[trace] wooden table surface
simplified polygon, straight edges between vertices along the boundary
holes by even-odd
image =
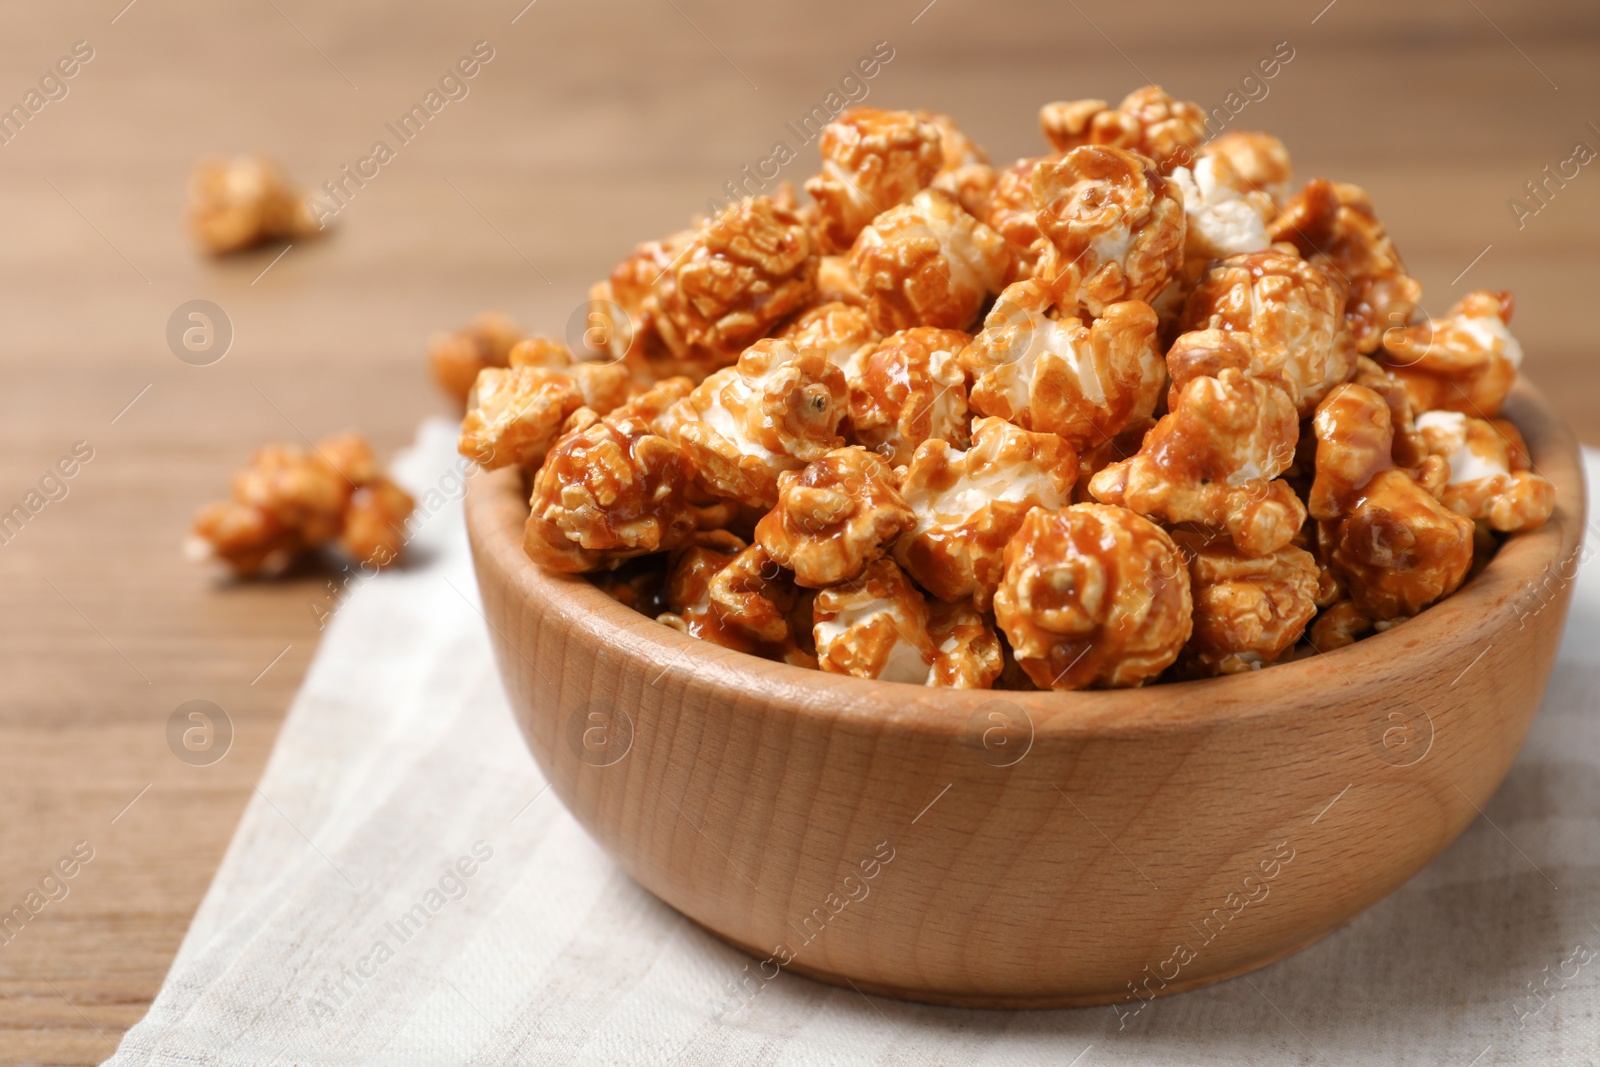
[[[1600,149],[1600,15],[1593,5],[1455,0],[1404,5],[1358,0],[1244,4],[980,3],[958,0],[744,5],[724,0],[592,4],[555,0],[422,4],[70,0],[0,5],[0,106],[19,101],[80,40],[94,55],[0,152],[0,508],[7,512],[79,441],[94,455],[0,553],[0,913],[22,903],[78,841],[94,856],[0,951],[0,1061],[97,1063],[148,1008],[225,848],[317,642],[325,573],[267,585],[231,585],[179,558],[187,520],[257,443],[359,427],[386,453],[406,443],[420,417],[446,411],[421,367],[426,335],[497,307],[531,327],[559,334],[587,288],[635,241],[672,231],[783,139],[799,153],[781,176],[801,182],[816,159],[786,125],[819,104],[883,40],[894,56],[866,86],[869,104],[945,109],[1000,160],[1040,151],[1034,109],[1048,99],[1120,95],[1148,80],[1214,108],[1285,41],[1294,54],[1233,123],[1272,130],[1289,141],[1301,176],[1339,177],[1367,187],[1437,313],[1471,286],[1514,289],[1527,369],[1587,441],[1600,443],[1600,365],[1589,320],[1599,312],[1600,166],[1583,166],[1519,221],[1508,203],[1586,144]],[[369,153],[376,140],[480,40],[494,55],[468,87],[348,201],[331,238],[214,264],[195,255],[181,226],[186,168],[208,151],[264,150],[313,187]],[[225,359],[201,368],[178,361],[165,340],[172,310],[197,297],[222,306],[235,334]],[[220,704],[235,731],[230,752],[208,767],[183,763],[167,747],[168,716],[192,698]]]

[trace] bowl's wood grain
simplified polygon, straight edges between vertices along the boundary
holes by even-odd
[[[1479,577],[1423,615],[1341,651],[1243,676],[1117,692],[1008,693],[935,690],[828,675],[744,656],[681,635],[620,605],[582,579],[544,574],[520,550],[527,505],[513,471],[475,478],[466,506],[480,586],[505,687],[532,752],[565,804],[632,877],[680,911],[763,961],[730,978],[730,1009],[779,967],[885,994],[951,1004],[1029,1007],[1103,1003],[1178,991],[1255,968],[1313,942],[1399,886],[1445,848],[1474,818],[1507,772],[1540,702],[1562,629],[1584,530],[1584,487],[1575,440],[1532,389],[1521,385],[1507,407],[1527,436],[1536,467],[1558,487],[1559,509],[1546,527],[1511,539]]]

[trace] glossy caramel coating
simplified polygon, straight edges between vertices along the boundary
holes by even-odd
[[[908,201],[928,185],[945,166],[945,132],[934,122],[925,121],[912,112],[859,107],[846,110],[823,129],[818,145],[823,170],[805,182],[805,189],[817,202],[817,235],[821,253],[832,254],[850,250],[861,230],[880,214]]]
[[[1515,306],[1510,292],[1475,291],[1464,297],[1443,318],[1385,331],[1383,349],[1376,357],[1405,387],[1416,410],[1449,410],[1486,419],[1496,416],[1514,383],[1523,358],[1523,349],[1507,328]]]
[[[685,450],[695,477],[706,492],[758,507],[771,507],[777,500],[779,474],[801,467],[845,443],[837,432],[849,405],[844,374],[817,348],[799,349],[786,340],[768,338],[749,347],[736,365],[713,374],[668,413],[673,440]]]
[[[1289,542],[1305,519],[1305,509],[1290,487],[1278,478],[1294,456],[1299,427],[1293,402],[1279,386],[1228,367],[1216,375],[1191,378],[1177,392],[1167,413],[1145,437],[1139,452],[1129,459],[1108,465],[1091,479],[1089,490],[1098,501],[1127,507],[1167,523],[1194,522],[1227,529],[1240,549],[1252,554],[1270,554]]]
[[[968,401],[975,413],[1003,418],[1030,431],[1057,433],[1078,449],[1098,444],[1154,410],[1166,375],[1155,346],[1157,319],[1153,309],[1138,300],[1110,304],[1090,325],[1071,315],[1058,316],[1049,288],[1037,281],[1023,281],[1006,288],[960,360],[973,381]]]
[[[1031,511],[1005,550],[1005,574],[994,597],[995,616],[1021,666],[1040,688],[1063,689],[1131,687],[1150,681],[1174,663],[1189,638],[1194,624],[1189,574],[1179,550],[1164,530],[1128,509],[1100,504],[1080,504],[1056,510],[1040,508]]]
[[[767,196],[744,199],[705,223],[653,285],[654,327],[668,350],[680,359],[701,360],[714,367],[733,364],[746,347],[770,333],[783,319],[806,304],[815,290],[817,260],[808,229],[798,215]]]
[[[1319,552],[1344,582],[1356,607],[1376,621],[1410,617],[1454,590],[1465,580],[1473,559],[1473,522],[1442,504],[1427,486],[1442,483],[1449,464],[1431,456],[1416,470],[1397,468],[1392,459],[1393,431],[1388,403],[1375,391],[1352,384],[1338,387],[1320,405],[1314,422],[1318,443],[1315,478],[1308,504],[1318,523]]]
[[[952,195],[937,189],[919,191],[909,202],[884,211],[861,230],[849,254],[849,265],[866,300],[866,307],[874,325],[884,333],[921,326],[964,331],[972,326],[984,302],[1002,289],[1011,267],[1011,251],[1004,238],[968,213]]]
[[[1187,221],[1179,189],[1147,158],[1119,148],[1092,145],[1074,149],[1058,160],[1046,161],[1033,171],[1032,189],[1037,225],[1048,242],[1038,272],[1066,308],[1080,307],[1097,316],[1111,303],[1132,300],[1150,302],[1182,267]]]
[[[1057,151],[1067,151],[1083,145],[1108,145],[1137,152],[1166,167],[1189,164],[1207,135],[1205,113],[1196,103],[1174,99],[1157,85],[1147,85],[1128,94],[1115,109],[1100,100],[1080,100],[1045,104],[1038,113],[1041,130]]]
[[[926,600],[894,563],[886,559],[874,562],[858,579],[819,591],[815,599],[813,634],[820,668],[827,672],[925,685],[936,650],[928,631],[929,612]]]
[[[1420,283],[1410,276],[1383,224],[1378,220],[1369,196],[1359,186],[1314,179],[1291,199],[1269,229],[1274,240],[1293,244],[1303,257],[1338,281],[1348,293],[1344,310],[1358,351],[1365,355],[1376,351],[1386,330],[1407,325],[1421,297]]]
[[[797,585],[820,589],[856,578],[916,521],[899,490],[893,469],[882,459],[859,446],[837,449],[799,470],[780,475],[778,502],[755,527],[756,540],[779,565],[793,572]]]
[[[849,371],[850,398],[848,432],[854,441],[879,453],[894,466],[909,465],[917,447],[924,441],[938,439],[964,449],[970,440],[966,380],[959,357],[973,338],[965,332],[918,327],[896,332],[865,351]]]
[[[996,417],[974,420],[971,449],[959,451],[939,439],[921,444],[902,481],[902,493],[917,523],[894,544],[894,558],[925,589],[939,599],[953,602],[969,599],[985,611],[1002,574],[1005,548],[1031,508],[1056,508],[1068,503],[1077,471],[1077,455],[1059,435],[1027,432]]]
[[[1179,528],[1170,534],[1187,561],[1194,604],[1194,630],[1177,668],[1186,676],[1210,676],[1259,669],[1280,659],[1293,648],[1318,608],[1319,568],[1311,552],[1289,544],[1263,556],[1242,552],[1226,534],[1201,528]]]

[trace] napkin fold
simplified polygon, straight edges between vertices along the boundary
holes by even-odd
[[[466,542],[454,424],[430,420],[393,470],[421,501],[406,565],[346,590],[225,857],[148,1015],[125,1035],[110,1064],[233,1065],[575,1064],[908,1065],[1304,1064],[1374,1062],[1397,1065],[1592,1064],[1600,1039],[1600,566],[1583,569],[1555,673],[1525,749],[1484,814],[1443,856],[1398,891],[1319,944],[1256,973],[1121,1013],[1108,1008],[1019,1013],[945,1009],[864,996],[783,973],[746,1001],[728,996],[748,961],[630,882],[550,794],[518,734],[495,673]]]

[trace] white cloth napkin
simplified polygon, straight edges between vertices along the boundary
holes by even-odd
[[[1110,1064],[1594,1064],[1600,1049],[1600,565],[1584,570],[1557,669],[1525,749],[1485,814],[1440,859],[1396,893],[1314,947],[1247,977],[1157,1001],[1125,1020],[1110,1008],[1011,1013],[938,1008],[864,996],[784,973],[732,1014],[717,1015],[727,987],[749,962],[640,889],[616,868],[545,788],[505,705],[487,644],[461,518],[453,425],[432,421],[395,469],[423,503],[410,566],[354,588],[336,614],[228,852],[147,1017],[127,1034],[111,1064],[887,1064],[1103,1065]]]

